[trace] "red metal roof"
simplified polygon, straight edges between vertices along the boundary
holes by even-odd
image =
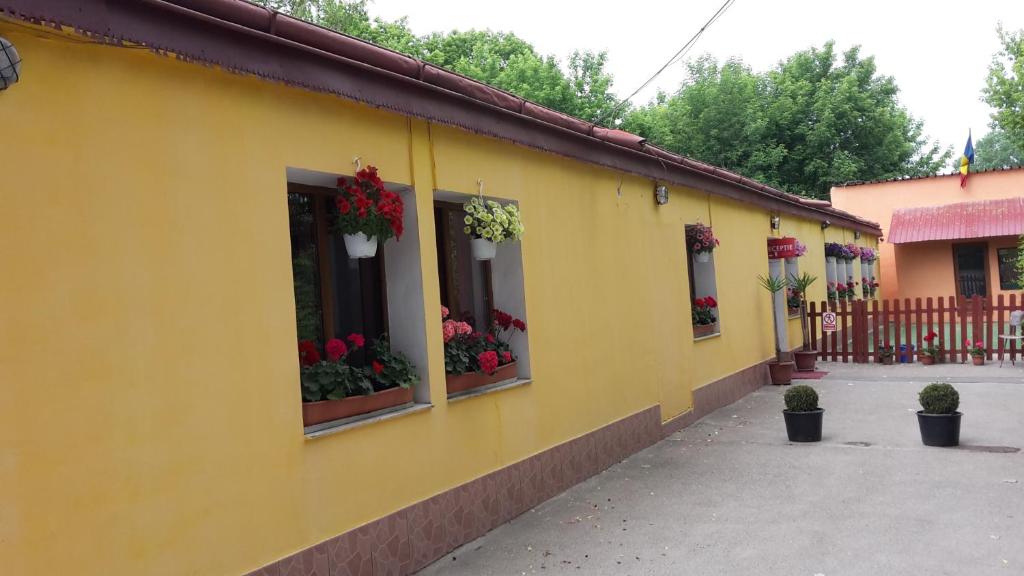
[[[969,239],[1019,235],[1024,234],[1024,198],[1009,198],[933,206],[898,209],[893,214],[887,238],[888,242],[894,244],[942,240]]]

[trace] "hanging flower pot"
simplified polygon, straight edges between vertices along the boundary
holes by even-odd
[[[711,253],[709,252],[699,252],[695,254],[695,260],[699,263],[707,263],[710,261]]]
[[[339,194],[335,199],[338,210],[338,219],[335,228],[336,232],[342,234],[348,256],[353,259],[374,257],[377,252],[378,244],[392,237],[399,239],[403,231],[404,204],[399,194],[387,190],[379,176],[375,167],[369,166],[358,171],[352,182],[342,177],[338,179]]]
[[[492,241],[485,238],[473,238],[471,241],[472,254],[474,259],[480,261],[492,260],[496,254],[497,245]]]
[[[709,263],[712,252],[718,247],[720,243],[715,237],[711,228],[700,223],[685,226],[685,233],[687,245],[692,252],[695,262],[700,263]]]
[[[464,232],[471,237],[471,247],[473,259],[481,261],[491,260],[495,257],[497,244],[519,239],[523,232],[523,227],[518,210],[515,204],[502,205],[492,200],[484,200],[480,197],[474,197],[462,206],[466,214]]]
[[[347,254],[351,259],[372,258],[377,254],[378,242],[376,236],[368,238],[364,232],[359,232],[354,234],[344,234],[343,237]]]

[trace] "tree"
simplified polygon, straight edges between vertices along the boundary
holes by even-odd
[[[562,70],[556,58],[539,54],[531,44],[512,33],[474,30],[434,33],[420,37],[412,33],[405,17],[392,22],[368,16],[367,0],[254,0],[260,4],[317,24],[424,60],[559,111],[594,122],[612,109],[616,100],[611,92],[612,78],[604,69],[607,58],[606,53],[574,52],[569,59],[567,72]],[[607,120],[614,122],[621,118],[625,111],[621,110]]]
[[[952,154],[923,137],[922,123],[909,114],[898,102],[898,88],[891,77],[878,75],[873,57],[862,58],[857,46],[838,57],[831,41],[822,47],[797,52],[767,73],[754,73],[739,60],[730,60],[719,66],[713,58],[704,56],[689,65],[689,78],[673,96],[661,95],[651,104],[630,114],[624,126],[671,150],[724,167],[796,194],[819,198],[827,197],[830,186],[845,181],[889,178],[935,173],[947,163]]]
[[[994,125],[1005,132],[1007,138],[1017,150],[1024,150],[1024,30],[1008,32],[1000,26],[996,29],[1002,47],[993,57],[983,93],[983,100],[996,110],[991,114]]]

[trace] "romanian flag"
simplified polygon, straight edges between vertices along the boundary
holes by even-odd
[[[967,184],[967,180],[969,172],[970,165],[974,163],[975,155],[970,132],[960,164],[960,171],[961,175],[960,184],[961,188],[965,188]]]

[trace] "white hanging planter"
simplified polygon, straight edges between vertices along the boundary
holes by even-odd
[[[695,258],[696,262],[701,263],[706,263],[710,262],[711,254],[710,252],[699,252],[695,254]]]
[[[378,246],[378,241],[376,236],[368,238],[365,233],[361,232],[354,234],[344,234],[343,237],[347,253],[350,259],[372,258],[376,255]]]
[[[836,257],[832,256],[828,256],[827,258],[826,256],[826,262],[829,264],[833,264],[833,266],[836,262]]]
[[[483,238],[473,238],[471,241],[471,246],[473,258],[480,261],[490,260],[494,259],[496,252],[496,245],[493,241]]]

